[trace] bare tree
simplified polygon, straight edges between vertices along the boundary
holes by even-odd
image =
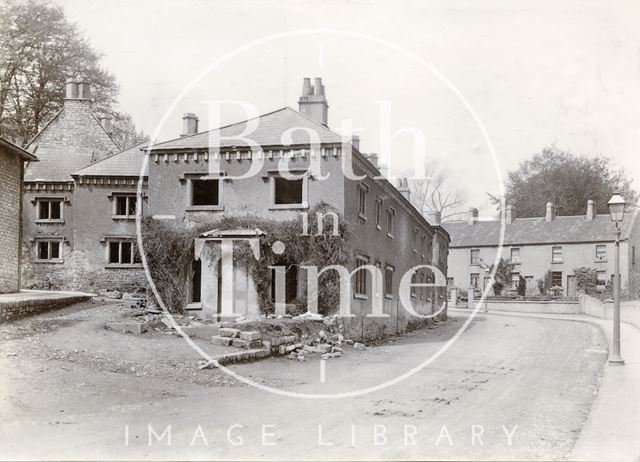
[[[420,211],[422,215],[426,216],[430,213],[439,212],[442,220],[450,220],[465,213],[464,207],[466,202],[466,191],[458,186],[453,184],[449,171],[437,161],[432,161],[427,164],[424,178],[409,180],[409,184],[411,201],[416,208]]]

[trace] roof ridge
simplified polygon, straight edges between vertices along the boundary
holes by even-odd
[[[50,119],[31,139],[27,144],[26,146],[27,150],[30,146],[51,123],[61,114],[64,109],[64,104]]]
[[[163,145],[176,141],[186,139],[216,131],[220,131],[232,127],[275,114],[284,111],[288,110],[305,119],[329,133],[342,138],[342,136],[328,127],[321,124],[287,105],[278,109],[247,119],[225,125],[215,128],[185,136],[181,136],[155,144],[150,142],[151,150],[158,148],[161,149]]]
[[[224,129],[254,120],[264,116],[270,115],[284,110],[290,108],[287,106],[278,109],[267,113],[258,115],[258,116],[236,122],[207,130],[202,132],[198,132],[193,134],[182,136],[163,141],[157,144],[149,143],[152,150],[156,147],[165,144],[178,140],[185,139],[215,131]]]

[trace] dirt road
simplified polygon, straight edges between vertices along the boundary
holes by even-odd
[[[196,370],[197,357],[176,344],[176,356],[166,360],[166,344],[153,339],[130,342],[133,337],[99,331],[91,321],[95,314],[112,308],[91,306],[35,319],[38,329],[25,321],[0,328],[0,390],[0,446],[3,459],[185,459],[189,458],[294,459],[432,458],[555,459],[564,457],[571,449],[589,411],[606,356],[605,339],[596,327],[576,322],[498,316],[478,317],[456,343],[430,366],[394,386],[359,397],[343,399],[303,399],[276,395],[241,384],[218,370]],[[322,367],[319,357],[301,363],[281,358],[233,366],[233,370],[261,384],[296,393],[330,393],[352,391],[370,387],[403,374],[437,351],[461,326],[464,316],[454,315],[446,326],[415,332],[390,343],[360,351],[348,349],[343,357],[326,361]],[[103,351],[95,352],[97,337]]]

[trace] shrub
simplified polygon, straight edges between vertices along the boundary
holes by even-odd
[[[598,285],[597,270],[593,268],[581,267],[574,269],[574,273],[576,280],[576,286],[577,290],[581,290],[589,295],[600,296],[600,290],[598,289]]]

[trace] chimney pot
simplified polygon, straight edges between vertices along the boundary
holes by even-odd
[[[546,217],[545,215],[546,222],[550,222],[554,220],[555,218],[555,207],[553,203],[549,202],[546,205]]]
[[[76,80],[72,78],[68,78],[67,80],[66,78],[65,89],[65,99],[74,99],[78,98],[78,84]]]
[[[304,78],[303,83],[303,90],[298,102],[299,106],[299,112],[309,118],[322,125],[327,126],[328,122],[328,109],[329,107],[325,95],[324,86],[320,78],[315,78],[315,86],[310,84],[310,78]]]
[[[310,78],[304,78],[303,81],[303,90],[302,95],[305,96],[313,95],[314,90],[313,87],[310,82]]]
[[[195,113],[185,113],[182,118],[183,122],[183,132],[181,136],[188,136],[193,135],[198,133],[198,124],[199,120]]]
[[[589,199],[587,202],[587,208],[586,219],[589,220],[593,220],[593,219],[595,215],[595,203],[593,200]]]
[[[474,225],[477,223],[478,219],[479,212],[477,208],[471,208],[469,209],[468,214],[468,222],[470,225]]]
[[[76,79],[78,87],[78,99],[84,99],[91,100],[91,85],[83,75],[79,75]]]

